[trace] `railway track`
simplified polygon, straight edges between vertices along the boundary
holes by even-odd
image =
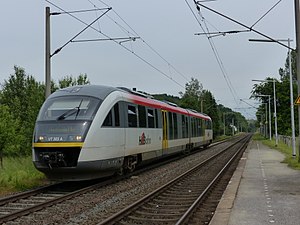
[[[217,185],[217,180],[218,182],[231,164],[239,154],[244,149],[251,137],[252,136],[247,136],[240,140],[234,143],[229,147],[218,153],[161,187],[152,192],[114,215],[99,223],[98,225],[111,224],[133,225],[137,224],[188,224],[192,223],[191,219],[196,211],[199,205],[205,205],[204,200],[209,200],[208,195]],[[206,218],[201,218],[201,213],[197,215],[197,221],[205,221],[209,220]],[[202,217],[207,217],[206,213],[202,213]],[[206,212],[213,213],[209,210],[205,209]],[[207,224],[206,222],[202,224]]]
[[[125,176],[119,177],[108,178],[100,180],[87,182],[68,182],[60,183],[32,190],[15,195],[0,199],[0,224],[10,221],[12,221],[18,218],[41,210],[73,198],[93,190],[128,178],[132,176],[138,175],[148,170],[164,165],[182,158],[182,155],[177,157],[173,157],[158,163],[148,165],[147,167],[143,167],[136,171],[132,173]],[[197,153],[197,151],[186,154],[188,155]]]
[[[107,183],[112,181],[101,181],[103,182],[95,181],[91,181],[82,183],[76,182],[66,182],[54,184],[43,187],[25,192],[15,195],[0,199],[0,224],[4,223],[40,210],[54,205],[64,201],[68,199],[74,198],[74,197],[85,193],[101,186],[107,185]]]

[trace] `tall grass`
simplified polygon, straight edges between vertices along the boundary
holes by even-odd
[[[0,167],[0,196],[12,192],[21,191],[41,185],[46,182],[45,176],[34,168],[34,166],[32,162],[32,158],[30,157],[14,158],[3,158],[3,168]]]

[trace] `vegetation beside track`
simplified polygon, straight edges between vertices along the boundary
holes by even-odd
[[[284,143],[280,141],[279,141],[277,146],[275,148],[275,141],[274,139],[272,140],[267,139],[261,135],[257,133],[253,136],[253,140],[257,140],[262,141],[263,144],[271,148],[279,151],[285,155],[285,159],[282,162],[287,164],[290,167],[294,169],[300,170],[299,154],[297,146],[296,149],[297,153],[295,154],[297,155],[296,158],[293,158],[292,155],[292,147],[290,147]]]
[[[5,157],[3,160],[3,168],[0,168],[0,197],[11,193],[16,192],[22,191],[42,185],[48,182],[43,174],[36,170],[32,162],[32,156],[26,157],[20,157],[16,158],[8,157],[10,158]]]

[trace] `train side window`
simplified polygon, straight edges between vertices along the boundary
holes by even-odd
[[[174,139],[177,139],[178,137],[178,129],[177,118],[177,114],[175,113],[173,113],[173,117],[174,127]]]
[[[136,107],[132,105],[128,105],[128,127],[137,127],[137,114]]]
[[[202,119],[199,119],[199,133],[200,131],[199,136],[203,136],[202,127],[203,127],[202,123]]]
[[[212,122],[209,120],[207,120],[207,129],[212,129]]]
[[[119,105],[117,102],[114,106],[114,113],[115,125],[116,127],[120,127],[120,120],[119,109]]]
[[[148,128],[154,128],[155,127],[154,120],[154,110],[152,109],[147,109],[148,124]]]
[[[173,127],[173,120],[172,113],[170,112],[168,112],[168,117],[169,131],[169,140],[173,140],[175,138],[173,136],[174,132]]]
[[[200,127],[200,120],[201,119],[197,118],[197,137],[200,136],[201,136]]]
[[[110,110],[105,119],[103,123],[103,127],[104,126],[108,127],[106,126],[112,126],[112,111]]]
[[[195,119],[196,118],[192,117],[192,137],[195,137],[196,135],[195,129],[196,131],[195,126]]]
[[[143,106],[139,105],[138,108],[139,125],[139,127],[145,128],[147,124],[146,123],[146,111],[145,106]]]
[[[185,116],[184,115],[180,116],[182,117],[182,138],[186,138],[186,129]]]
[[[198,128],[197,123],[197,118],[194,118],[194,135],[196,138],[198,134],[197,129]]]
[[[157,128],[161,128],[161,123],[159,126],[158,119],[158,113],[156,108],[155,111],[155,127]]]
[[[188,139],[189,136],[189,117],[186,116],[185,119],[185,134]]]

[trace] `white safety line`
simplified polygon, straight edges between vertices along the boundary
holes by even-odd
[[[260,153],[259,143],[257,143],[257,147],[260,163],[260,167],[263,179],[264,188],[264,192],[266,203],[267,208],[268,218],[269,223],[275,223],[275,221],[272,206],[272,199],[270,195],[268,185],[268,181],[265,172],[264,168],[264,164],[261,157],[261,151]]]

